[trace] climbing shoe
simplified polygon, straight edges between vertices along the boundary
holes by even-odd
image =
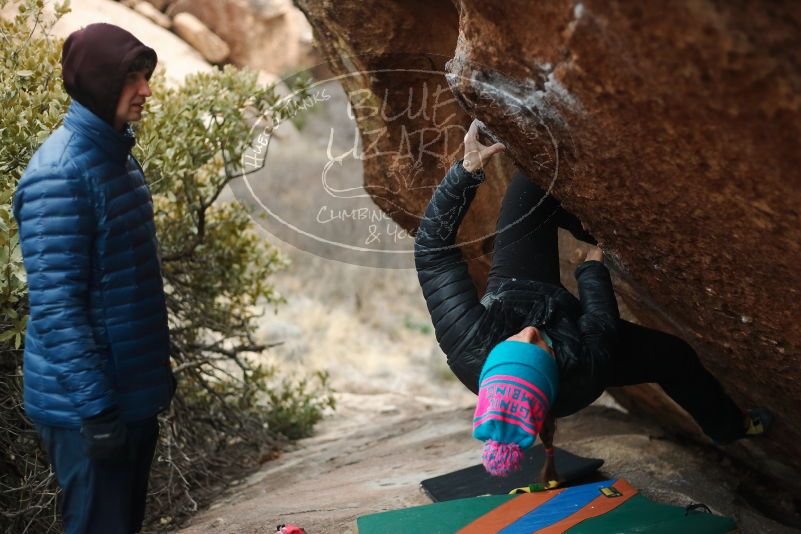
[[[755,407],[747,410],[748,420],[748,426],[746,429],[743,437],[747,438],[751,438],[765,435],[772,426],[774,418],[771,412],[765,408]]]

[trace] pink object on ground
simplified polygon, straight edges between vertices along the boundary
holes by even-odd
[[[306,534],[305,530],[295,525],[288,524],[284,525],[279,525],[277,528],[277,533],[282,534]]]

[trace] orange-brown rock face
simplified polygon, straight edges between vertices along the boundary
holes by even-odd
[[[472,116],[481,119],[506,146],[512,159],[542,185],[553,183],[554,194],[584,221],[604,246],[630,308],[640,322],[672,330],[690,342],[740,405],[765,405],[779,415],[773,438],[752,448],[753,457],[771,458],[799,472],[801,460],[801,329],[798,325],[801,296],[801,142],[801,4],[787,0],[769,5],[697,0],[663,3],[553,0],[549,2],[474,0],[419,2],[394,1],[333,3],[298,0],[337,73],[397,67],[393,54],[452,58],[446,67],[448,83],[466,114],[456,108],[449,123],[464,127]],[[423,210],[442,171],[433,157],[420,159],[418,189],[394,188],[395,199],[377,198],[378,203],[409,229]],[[352,86],[399,108],[406,105],[409,85],[442,80],[440,75],[395,72],[350,79]],[[464,231],[477,235],[491,228],[504,184],[500,178],[482,192]],[[397,164],[389,156],[364,162],[367,186],[387,186]],[[382,126],[380,117],[360,121],[363,137],[370,139],[366,126]],[[393,121],[383,142],[400,134],[403,121]],[[346,64],[345,57],[373,54],[368,62]],[[459,135],[441,153],[458,155]],[[418,129],[430,125],[418,118],[405,121]],[[486,269],[474,268],[479,288]],[[402,206],[405,215],[389,207],[390,201]],[[636,394],[625,403],[636,409]]]
[[[451,58],[458,35],[458,14],[449,0],[374,3],[298,0],[297,4],[309,19],[320,47],[349,96],[362,138],[365,187],[377,205],[408,231],[415,230],[435,187],[451,163],[460,157],[460,149],[470,118],[460,106],[445,77],[445,63]],[[481,189],[460,233],[460,241],[471,243],[462,249],[467,257],[476,259],[469,266],[479,287],[483,287],[488,269],[492,240],[484,237],[491,233],[498,211],[497,199],[502,195],[513,167],[510,160],[497,159],[486,172],[491,177]]]

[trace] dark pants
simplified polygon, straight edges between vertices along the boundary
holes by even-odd
[[[691,415],[709,437],[719,442],[726,442],[742,437],[744,430],[743,414],[723,389],[720,384],[702,365],[696,353],[689,344],[675,336],[620,319],[618,331],[620,342],[617,353],[613,355],[607,387],[652,383],[658,383],[668,395]],[[513,177],[504,197],[498,221],[492,265],[487,286],[488,293],[497,289],[501,282],[509,278],[532,279],[561,286],[558,244],[558,227],[565,228],[578,239],[593,244],[597,243],[582,227],[578,219],[564,210],[552,196],[545,197],[544,191],[520,172]]]
[[[487,292],[492,292],[507,278],[531,279],[561,286],[557,228],[568,229],[575,238],[596,245],[595,239],[585,231],[577,218],[563,209],[555,198],[545,195],[543,190],[518,171],[509,184],[502,203],[496,228],[492,265],[488,277]]]
[[[97,461],[89,459],[84,452],[84,445],[79,430],[43,425],[36,425],[47,451],[60,488],[59,508],[67,534],[129,534],[138,531],[141,527],[144,515],[149,473],[158,437],[158,423],[156,417],[145,421],[128,424],[127,456],[111,461]]]

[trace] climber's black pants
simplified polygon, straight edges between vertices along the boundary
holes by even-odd
[[[696,353],[690,345],[676,336],[626,321],[619,320],[619,348],[612,358],[607,387],[651,383],[658,383],[666,393],[692,416],[708,436],[719,442],[726,442],[742,437],[744,428],[743,415],[715,378],[703,367]],[[520,172],[513,177],[504,197],[497,225],[492,266],[489,273],[487,292],[494,292],[504,280],[510,278],[533,279],[561,286],[558,244],[558,227],[565,228],[578,239],[593,244],[597,243],[582,227],[578,219],[563,209],[553,197],[545,195],[544,191]]]
[[[488,277],[487,292],[493,292],[504,279],[510,278],[533,279],[561,286],[557,227],[565,228],[578,239],[596,245],[595,239],[583,229],[579,220],[574,216],[563,209],[555,198],[549,195],[545,196],[544,191],[519,171],[513,177],[503,199],[496,228],[492,265]]]
[[[723,443],[743,437],[745,423],[741,412],[714,376],[703,367],[696,353],[688,343],[673,335],[626,321],[619,320],[619,349],[612,359],[607,387],[633,385],[643,383],[657,383],[670,397],[690,414],[709,437],[716,441]]]

